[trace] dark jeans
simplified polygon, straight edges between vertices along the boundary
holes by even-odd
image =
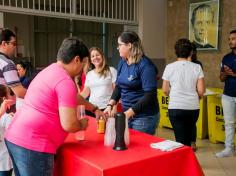
[[[199,113],[199,109],[197,110],[190,110],[174,109],[168,109],[170,121],[173,127],[176,140],[176,141],[188,146],[191,146],[191,144],[193,133],[194,126],[195,126],[198,119]]]
[[[0,171],[0,176],[12,176],[12,173],[13,169],[12,169],[8,171]]]
[[[159,118],[160,120],[159,114],[159,113],[151,116],[148,116],[140,118],[141,117],[137,118],[131,118],[129,121],[129,128],[130,128],[149,134],[154,135],[155,133],[155,131],[159,123]]]
[[[13,163],[14,173],[15,171],[15,176],[52,176],[53,174],[54,156],[55,155],[46,153],[29,150],[14,144],[6,140],[5,141],[6,145]]]
[[[193,129],[191,142],[196,142],[197,130],[196,124],[195,124]]]

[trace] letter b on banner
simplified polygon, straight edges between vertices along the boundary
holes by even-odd
[[[169,98],[169,97],[162,96],[162,104],[167,104],[168,106]]]
[[[223,117],[223,111],[222,107],[216,105],[216,109],[215,107],[216,113],[215,111],[216,115],[222,115]]]

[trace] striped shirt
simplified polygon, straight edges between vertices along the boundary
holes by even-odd
[[[18,76],[16,67],[14,63],[8,56],[3,53],[0,52],[0,84],[4,84],[10,86],[8,87],[13,87],[20,84],[20,81],[19,76]]]

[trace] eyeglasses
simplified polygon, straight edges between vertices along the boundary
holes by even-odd
[[[118,43],[117,48],[118,51],[119,49],[122,45],[128,45],[125,43]]]
[[[17,44],[16,41],[6,41],[6,43],[11,44],[14,46],[18,45]]]

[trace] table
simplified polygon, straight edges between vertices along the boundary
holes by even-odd
[[[134,130],[130,130],[130,145],[128,146],[128,150],[122,151],[115,151],[110,147],[104,147],[104,134],[97,134],[96,129],[96,123],[95,119],[89,118],[89,126],[85,134],[85,141],[76,141],[73,134],[69,134],[63,145],[59,148],[55,164],[55,175],[58,176],[190,176],[202,176],[204,175],[195,155],[190,147],[183,147],[170,152],[163,152],[159,150],[150,148],[150,143],[162,141],[164,139],[159,138],[143,133]]]

